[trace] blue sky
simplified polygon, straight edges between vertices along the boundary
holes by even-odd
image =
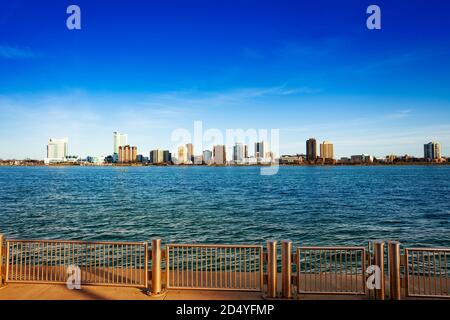
[[[450,155],[450,7],[446,1],[359,1],[355,0],[279,1],[172,1],[102,1],[64,0],[13,1],[0,0],[0,136],[0,158],[44,158],[48,138],[69,137],[69,153],[80,155],[106,155],[112,152],[112,132],[118,130],[129,134],[129,142],[146,155],[151,148],[172,148],[171,133],[178,128],[193,129],[193,121],[202,120],[204,128],[233,129],[280,129],[280,153],[305,153],[305,140],[310,137],[334,142],[336,157],[362,153],[384,156],[392,153],[422,156],[423,144],[434,139],[443,143],[443,154]],[[366,8],[371,4],[380,5],[382,13],[382,29],[374,31],[366,28]],[[66,28],[66,8],[71,4],[80,5],[82,30],[70,31]]]

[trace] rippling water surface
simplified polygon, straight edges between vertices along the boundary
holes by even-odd
[[[273,176],[261,176],[259,167],[0,167],[0,231],[10,238],[43,239],[122,240],[145,241],[157,236],[165,242],[190,243],[261,243],[268,239],[292,239],[296,244],[311,245],[364,245],[367,241],[380,238],[401,240],[404,244],[426,246],[450,246],[450,166],[355,167],[281,167],[279,173]]]

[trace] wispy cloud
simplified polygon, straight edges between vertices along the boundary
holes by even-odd
[[[15,47],[7,45],[0,45],[0,59],[26,59],[35,58],[39,56],[33,51],[28,48],[23,48]]]
[[[406,110],[400,110],[396,112],[389,114],[385,117],[388,119],[398,119],[405,118],[411,116],[411,113],[412,111],[408,109],[404,109]]]
[[[222,91],[211,91],[207,92],[197,91],[178,91],[152,95],[149,95],[149,99],[155,100],[178,101],[182,100],[183,102],[192,103],[198,103],[202,104],[206,102],[209,105],[214,106],[216,102],[220,104],[225,103],[242,102],[247,100],[272,96],[284,96],[302,94],[311,94],[320,92],[320,89],[312,88],[306,86],[296,87],[290,87],[285,84],[282,85],[269,87],[258,87],[240,88]]]

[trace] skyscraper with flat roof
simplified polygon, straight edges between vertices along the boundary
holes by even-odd
[[[266,158],[268,154],[270,151],[269,149],[266,141],[262,141],[260,142],[256,142],[255,145],[255,158]]]
[[[441,154],[441,146],[439,142],[429,142],[428,144],[424,144],[424,158],[427,159],[432,160],[436,160],[441,159],[442,155]]]
[[[213,148],[213,163],[221,165],[222,164],[226,164],[226,150],[225,145],[215,145]]]
[[[164,151],[159,149],[155,150],[152,150],[150,153],[150,162],[154,164],[159,164],[164,162]]]
[[[320,158],[324,160],[330,159],[334,159],[334,154],[333,145],[331,142],[327,141],[323,141],[322,145],[321,143],[320,146]]]
[[[163,153],[163,162],[168,164],[172,162],[172,158],[171,154],[169,150],[164,150]]]
[[[246,155],[247,146],[241,143],[236,143],[234,147],[233,148],[233,161],[237,162],[235,163],[239,163],[243,162],[246,157],[245,155]]]
[[[47,147],[47,159],[49,159],[49,161],[65,161],[68,155],[68,138],[60,139],[50,138]]]
[[[188,162],[187,151],[187,147],[183,145],[182,145],[178,147],[178,151],[177,158],[178,164],[186,164]]]
[[[188,143],[187,145],[186,143],[187,153],[187,157],[188,161],[192,161],[193,163],[194,154],[194,150],[193,145],[192,143]]]
[[[306,157],[308,161],[315,161],[317,158],[317,149],[316,140],[315,138],[311,138],[306,141]]]
[[[119,153],[119,147],[121,146],[123,147],[127,145],[128,143],[128,135],[126,134],[122,134],[119,132],[113,132],[113,153],[118,155]]]

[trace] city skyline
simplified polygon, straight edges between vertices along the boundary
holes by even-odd
[[[280,155],[304,152],[304,140],[314,136],[318,142],[328,139],[334,143],[335,157],[366,153],[380,157],[389,154],[422,156],[424,143],[436,140],[441,142],[443,155],[450,155],[450,49],[449,22],[445,15],[450,5],[441,1],[413,1],[414,11],[392,1],[377,1],[383,12],[383,28],[377,32],[366,29],[366,6],[324,1],[311,3],[277,2],[278,12],[272,12],[270,3],[248,1],[244,3],[212,2],[148,4],[131,0],[125,12],[120,5],[102,1],[79,3],[84,17],[82,30],[70,31],[65,27],[65,5],[43,0],[38,3],[5,3],[0,14],[0,103],[1,135],[9,138],[0,140],[0,159],[45,158],[43,146],[49,137],[70,137],[70,154],[110,154],[110,133],[118,130],[128,133],[139,150],[171,149],[170,133],[177,128],[191,129],[194,121],[201,120],[206,128],[216,128],[224,132],[227,128],[253,128],[280,129]],[[39,12],[41,23],[31,28],[22,28],[36,18],[34,12]],[[175,18],[174,7],[185,13]]]
[[[334,143],[325,140],[317,146],[316,138],[309,138],[306,142],[306,153],[284,154],[275,154],[266,140],[254,142],[253,154],[249,153],[248,143],[236,142],[231,147],[226,144],[212,144],[212,150],[206,149],[200,149],[200,154],[194,152],[194,143],[178,144],[173,150],[154,149],[149,151],[148,156],[145,156],[145,151],[138,154],[137,147],[128,145],[128,135],[114,131],[113,136],[113,148],[112,153],[106,156],[92,155],[82,157],[68,153],[68,138],[58,139],[50,138],[47,147],[47,156],[44,160],[44,164],[68,162],[110,163],[129,164],[133,163],[152,164],[174,164],[178,165],[193,164],[214,164],[219,165],[232,164],[243,165],[276,163],[293,164],[297,163],[320,164],[339,164],[366,162],[371,164],[375,160],[385,162],[392,162],[396,159],[402,159],[407,162],[413,161],[438,162],[442,163],[450,160],[441,151],[443,146],[437,141],[432,141],[423,145],[423,156],[419,157],[408,155],[389,154],[384,157],[378,157],[368,154],[354,154],[338,158],[334,157]],[[29,159],[38,161],[40,159]]]

